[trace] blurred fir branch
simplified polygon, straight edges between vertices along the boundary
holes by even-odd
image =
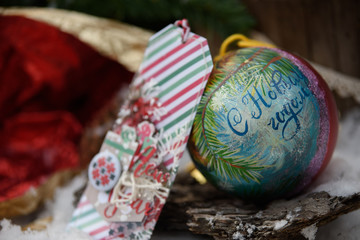
[[[243,4],[240,0],[224,0],[220,1],[216,0],[108,0],[104,1],[94,0],[0,0],[0,6],[45,6],[78,11],[101,17],[110,18],[152,30],[157,31],[178,19],[187,18],[194,31],[200,31],[206,35],[215,33],[222,39],[233,33],[242,33],[247,34],[255,24],[254,20],[248,12]]]

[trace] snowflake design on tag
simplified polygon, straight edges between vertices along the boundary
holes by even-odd
[[[89,166],[88,172],[89,180],[92,183],[93,187],[100,191],[108,191],[112,189],[117,182],[120,176],[121,172],[121,166],[119,161],[115,155],[108,151],[103,152],[98,153],[100,154],[95,155],[91,162]]]
[[[129,95],[128,100],[122,107],[118,114],[118,118],[116,121],[115,132],[120,133],[122,125],[135,126],[144,121],[158,121],[167,114],[166,110],[154,95],[158,93],[160,89],[155,84],[153,79],[148,82],[142,81],[141,85],[136,87],[132,85]]]

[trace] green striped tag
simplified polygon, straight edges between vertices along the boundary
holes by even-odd
[[[77,228],[87,233],[94,239],[98,240],[108,238],[115,238],[122,234],[122,239],[150,239],[155,224],[159,215],[154,212],[161,211],[167,197],[168,191],[175,178],[180,159],[184,151],[198,104],[213,66],[210,52],[206,39],[193,33],[189,34],[187,39],[183,39],[187,33],[187,22],[183,20],[178,22],[182,27],[171,24],[151,37],[138,73],[132,83],[138,88],[143,88],[151,81],[155,89],[152,93],[153,101],[157,101],[161,106],[163,114],[151,119],[142,119],[142,123],[133,128],[126,126],[129,133],[124,134],[124,130],[113,132],[109,130],[100,151],[109,151],[118,157],[123,169],[128,169],[126,173],[131,175],[131,187],[127,187],[119,180],[118,187],[127,189],[127,194],[138,191],[137,199],[115,205],[107,201],[115,191],[101,192],[88,186],[74,214],[69,226]],[[124,141],[123,136],[134,136],[135,132],[140,136],[145,136],[144,142],[141,146],[136,142]],[[152,127],[152,131],[156,128],[156,135],[142,135],[138,132],[147,124]],[[133,105],[139,108],[145,106],[150,108],[154,102],[150,103],[143,98],[140,105]],[[166,188],[166,194],[157,191],[161,188]],[[139,185],[138,182],[142,177],[147,180]],[[130,159],[138,160],[130,166]],[[139,152],[143,155],[132,157]],[[144,226],[144,222],[154,222]],[[149,199],[143,196],[154,196]],[[130,104],[127,109],[133,109]],[[153,214],[147,215],[148,211]],[[142,91],[144,95],[146,91]]]

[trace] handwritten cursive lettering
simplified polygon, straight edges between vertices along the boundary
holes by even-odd
[[[245,127],[244,131],[239,131],[235,129],[235,125],[236,126],[242,122],[242,117],[240,112],[235,108],[231,108],[227,115],[227,121],[230,128],[234,133],[240,136],[244,136],[248,131],[248,126],[247,119],[245,122],[244,129]],[[235,115],[231,113],[235,112]],[[231,115],[232,117],[232,122],[231,119]]]
[[[248,89],[247,92],[242,99],[243,104],[246,105],[252,102],[258,111],[259,112],[252,111],[251,114],[253,119],[258,119],[261,117],[262,113],[262,109],[260,103],[262,103],[264,107],[269,108],[271,107],[271,103],[266,102],[264,98],[257,88],[253,87],[253,89],[255,92],[255,94],[252,94]]]
[[[280,127],[282,137],[286,140],[290,140],[294,138],[301,128],[301,123],[299,115],[303,110],[306,103],[306,99],[312,95],[307,87],[301,87],[301,81],[308,87],[309,81],[301,72],[290,71],[290,75],[286,76],[278,70],[274,70],[269,81],[269,89],[266,91],[267,95],[263,94],[257,87],[253,86],[252,92],[248,89],[242,98],[241,103],[251,109],[251,119],[257,120],[263,117],[263,111],[270,108],[274,104],[278,104],[279,98],[287,100],[282,106],[280,111],[276,111],[269,119],[268,126],[271,126],[273,130],[277,131]],[[249,131],[248,119],[244,119],[238,108],[234,107],[227,112],[227,123],[232,132],[239,136],[245,136]],[[295,86],[298,90],[291,89]],[[292,91],[291,93],[287,92],[290,90]]]
[[[134,171],[134,175],[135,177],[139,177],[145,174],[146,175],[151,177],[159,183],[161,183],[161,182],[165,183],[170,180],[170,174],[168,173],[163,173],[163,172],[158,170],[156,165],[154,163],[146,164],[149,162],[150,158],[148,158],[144,157]]]

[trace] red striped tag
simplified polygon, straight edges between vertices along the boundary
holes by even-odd
[[[134,183],[131,188],[121,185],[124,178],[120,177],[119,182],[122,190],[126,189],[127,193],[131,195],[134,189],[141,194],[131,198],[130,202],[107,204],[111,207],[108,214],[120,214],[121,221],[112,222],[101,217],[107,214],[99,214],[97,206],[96,210],[84,195],[74,214],[69,226],[78,228],[87,233],[95,239],[150,239],[153,229],[171,186],[175,178],[180,159],[183,155],[198,104],[213,66],[209,49],[206,39],[193,33],[189,32],[189,28],[186,20],[181,20],[174,25],[170,25],[154,35],[149,41],[139,72],[133,80],[135,89],[141,89],[141,101],[136,100],[138,105],[135,109],[133,103],[123,108],[132,111],[127,117],[136,116],[138,119],[147,115],[152,117],[146,121],[151,121],[155,126],[158,138],[152,141],[158,144],[151,147],[156,153],[151,156],[135,156],[132,161],[133,166],[124,166],[127,162],[119,158],[123,169],[127,169],[121,176],[131,176],[138,181],[145,181],[140,184]],[[116,186],[110,193],[102,192],[97,193],[98,204],[105,199],[113,199],[112,195],[117,196]],[[135,112],[139,111],[155,111],[157,107],[162,109],[162,115],[156,116],[147,112]],[[156,192],[159,187],[149,187],[153,184],[160,184],[162,188],[167,189],[166,193]],[[145,91],[146,83],[152,83],[152,89]],[[142,218],[133,218],[138,214],[142,214]],[[154,156],[164,156],[160,161]],[[154,197],[149,198],[142,197],[149,194]],[[145,140],[137,146],[140,149]],[[139,186],[150,186],[144,189]],[[116,128],[114,132],[121,133]],[[132,92],[133,96],[139,92]],[[141,179],[145,175],[146,181]],[[121,119],[123,123],[128,121]],[[133,219],[141,219],[137,222]]]

